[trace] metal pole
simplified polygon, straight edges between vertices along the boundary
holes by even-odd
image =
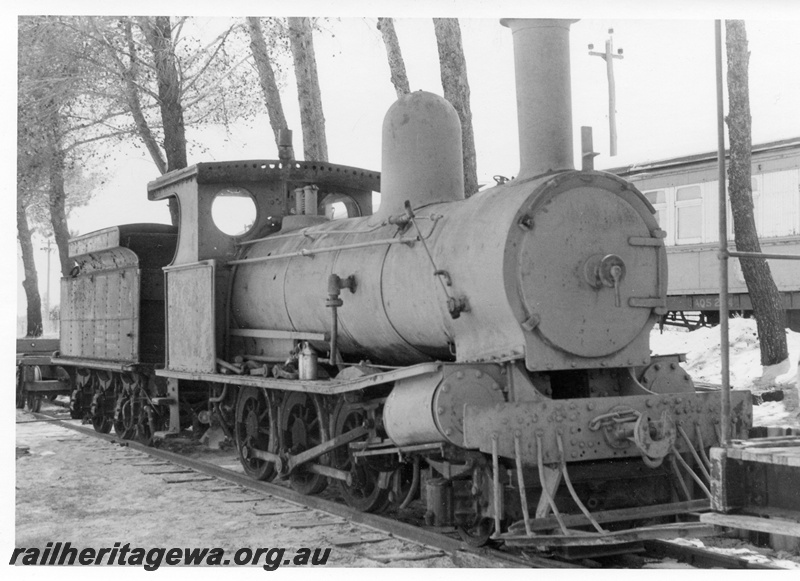
[[[610,37],[606,42],[606,58],[609,95],[609,114],[610,136],[610,156],[617,156],[617,137],[615,107],[615,87],[613,63],[613,42]]]
[[[717,119],[719,196],[718,200],[719,214],[719,251],[718,255],[720,264],[719,276],[720,345],[721,377],[721,445],[725,448],[730,442],[730,404],[729,359],[728,256],[726,201],[726,189],[723,89],[722,54],[722,44],[721,21],[716,19],[715,24],[716,83],[717,99]]]
[[[51,269],[50,256],[52,250],[51,245],[51,240],[48,238],[46,247],[42,247],[41,250],[46,251],[47,255],[47,270],[46,281],[45,304],[45,311],[43,323],[43,328],[48,323],[50,315],[50,273]]]

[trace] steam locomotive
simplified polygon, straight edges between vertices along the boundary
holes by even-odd
[[[499,539],[510,545],[595,546],[689,533],[693,524],[676,522],[676,516],[708,506],[708,448],[720,441],[720,393],[697,389],[676,356],[650,357],[649,331],[666,309],[667,271],[664,237],[649,201],[632,184],[614,175],[573,166],[568,49],[570,20],[503,20],[514,35],[521,163],[518,177],[465,199],[459,119],[451,105],[436,95],[419,91],[400,98],[384,117],[381,173],[327,163],[289,159],[203,163],[162,176],[148,185],[149,200],[178,199],[180,228],[139,224],[110,228],[71,241],[75,271],[62,281],[62,352],[54,362],[72,375],[72,413],[92,421],[96,429],[146,441],[216,425],[234,441],[244,470],[255,479],[286,478],[295,490],[314,495],[334,481],[346,503],[363,511],[399,510],[423,495],[427,525],[457,528],[467,542],[477,545]],[[233,199],[254,205],[255,218],[242,234],[226,234],[215,222],[215,205]],[[744,438],[753,418],[749,394],[732,393],[731,435]],[[381,192],[380,207],[372,212],[373,192]]]

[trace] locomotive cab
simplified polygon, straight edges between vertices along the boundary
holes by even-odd
[[[167,323],[168,346],[166,368],[184,372],[216,371],[218,358],[227,356],[221,350],[227,334],[227,317],[217,315],[226,311],[232,270],[227,264],[261,238],[270,234],[286,232],[326,221],[335,204],[348,214],[367,215],[372,214],[372,194],[380,189],[379,174],[361,169],[320,162],[314,163],[272,160],[253,160],[222,163],[201,163],[163,176],[147,185],[149,200],[162,200],[174,195],[178,200],[179,214],[178,246],[174,259],[166,269]],[[226,233],[224,224],[232,220],[218,209],[227,199],[238,198],[249,201],[254,211],[250,217],[242,216],[242,232]]]

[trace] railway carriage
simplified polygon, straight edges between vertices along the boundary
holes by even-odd
[[[690,323],[717,323],[719,319],[718,284],[718,176],[716,152],[682,157],[608,170],[635,184],[655,207],[657,220],[666,233],[669,262],[668,310],[672,321],[687,322],[686,313],[699,313],[701,318]],[[763,252],[781,254],[800,254],[800,137],[753,146],[752,154],[752,186],[755,221]],[[788,326],[795,331],[800,330],[800,274],[794,261],[770,261],[770,267],[777,286],[783,297]],[[729,310],[750,314],[752,308],[739,261],[733,260],[729,275]],[[728,203],[728,237],[732,250],[734,236]]]

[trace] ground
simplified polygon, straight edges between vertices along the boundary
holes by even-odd
[[[73,547],[113,547],[115,541],[149,549],[159,547],[222,547],[228,559],[240,548],[285,548],[288,556],[301,547],[320,548],[331,547],[331,541],[346,537],[375,535],[372,529],[296,505],[191,473],[182,472],[164,473],[178,469],[129,448],[112,444],[42,422],[17,424],[16,497],[15,547],[45,547],[48,542],[70,542]],[[333,546],[327,566],[340,567],[378,567],[386,565],[374,557],[425,552],[419,546],[397,539],[389,539],[378,543],[345,547]],[[433,559],[393,561],[387,564],[394,567],[453,567],[454,563],[445,555]],[[240,472],[234,454],[228,454],[229,465],[221,452],[215,462]],[[21,422],[34,418],[19,409],[16,417]],[[182,483],[166,481],[188,479]]]

